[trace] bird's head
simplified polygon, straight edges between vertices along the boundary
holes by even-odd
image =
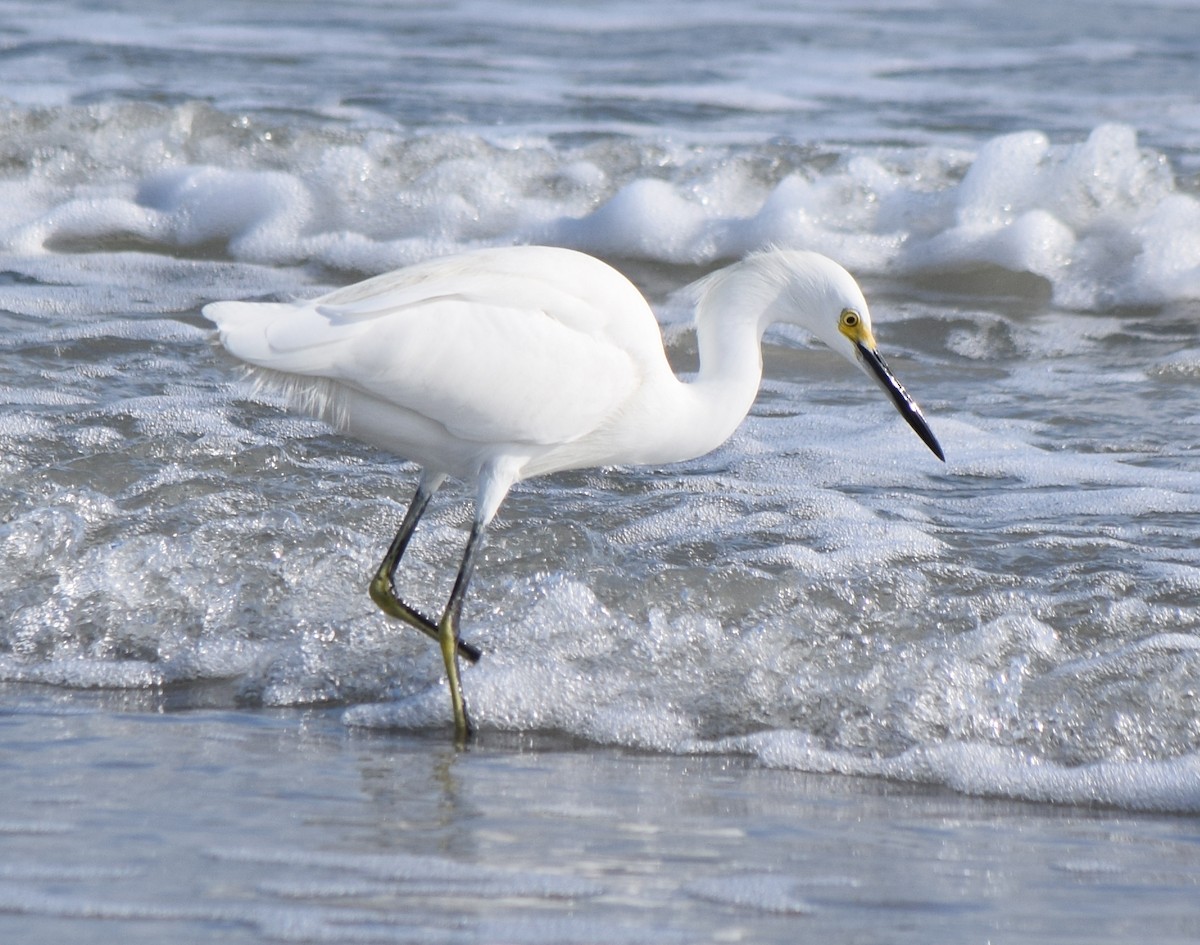
[[[802,326],[877,382],[907,422],[935,455],[944,460],[944,453],[919,407],[892,372],[878,351],[867,303],[858,283],[842,266],[817,253],[797,251],[773,251],[754,257],[782,287],[763,317],[768,321],[786,321]]]

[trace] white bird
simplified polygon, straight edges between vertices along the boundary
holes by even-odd
[[[594,257],[562,248],[523,246],[466,252],[390,272],[307,301],[275,303],[213,302],[202,313],[217,325],[224,347],[287,392],[295,406],[329,420],[336,428],[422,466],[422,473],[402,524],[369,587],[378,607],[439,641],[448,678],[456,731],[461,739],[472,732],[461,688],[457,656],[476,661],[480,652],[459,639],[460,612],[484,532],[513,484],[536,475],[597,465],[664,464],[695,458],[724,443],[747,414],[761,385],[761,336],[776,321],[800,325],[877,381],[919,436],[940,459],[944,454],[921,412],[877,352],[868,307],[858,284],[842,267],[817,253],[775,250],[760,253],[707,276],[693,286],[700,370],[688,381],[678,379],[669,365],[657,321],[644,297],[622,274]],[[400,599],[393,581],[399,562],[432,495],[448,476],[476,484],[475,516],[451,595],[439,621],[430,620]]]

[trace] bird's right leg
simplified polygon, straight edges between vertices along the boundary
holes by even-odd
[[[461,741],[469,740],[475,729],[469,718],[462,690],[456,655],[462,652],[462,642],[459,636],[459,621],[468,584],[472,574],[487,522],[477,517],[473,524],[453,590],[439,626],[440,634],[439,641],[446,669],[457,738]]]
[[[444,476],[429,476],[423,473],[402,523],[390,547],[370,583],[369,589],[371,597],[380,609],[391,616],[401,620],[435,640],[440,640],[442,636],[437,623],[424,616],[401,599],[395,590],[394,577],[401,558],[408,545],[417,524],[427,507],[432,496],[443,480]],[[481,654],[477,648],[460,640],[457,645],[459,654],[473,664],[477,662]]]

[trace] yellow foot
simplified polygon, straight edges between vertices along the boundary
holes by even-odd
[[[456,738],[460,743],[468,740],[474,733],[474,728],[469,718],[462,690],[457,659],[459,642],[453,622],[444,618],[439,627],[439,641],[447,673],[454,719]]]
[[[369,592],[372,599],[383,612],[410,625],[435,640],[440,640],[441,636],[438,625],[409,606],[398,597],[388,575],[381,570],[373,578],[369,586]],[[456,645],[458,653],[473,664],[479,660],[481,653],[477,647],[459,640]]]

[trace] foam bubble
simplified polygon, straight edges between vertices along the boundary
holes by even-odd
[[[966,794],[1074,804],[1100,804],[1130,809],[1194,813],[1200,810],[1200,754],[1192,753],[1164,760],[1104,761],[1075,766],[1053,763],[1032,753],[975,742],[943,742],[917,746],[895,757],[878,759],[827,750],[806,733],[777,731],[725,740],[708,747],[721,751],[735,750],[749,753],[768,766],[815,772],[839,773],[946,785]]]
[[[177,246],[193,247],[216,241],[225,244],[233,257],[253,262],[288,263],[285,247],[302,248],[301,233],[312,217],[312,203],[306,186],[294,174],[260,170],[250,171],[184,167],[165,170],[142,180],[134,199],[137,205],[149,211],[145,221],[146,229],[162,233]]]
[[[673,262],[694,261],[704,255],[695,244],[706,226],[709,218],[702,207],[687,199],[668,183],[662,180],[644,179],[629,183],[598,209],[583,219],[562,222],[551,232],[552,240],[597,253],[658,259]]]

